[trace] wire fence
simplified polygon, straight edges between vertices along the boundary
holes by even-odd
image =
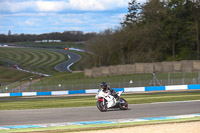
[[[107,84],[113,88],[135,87],[152,86],[156,86],[175,85],[196,84],[200,84],[200,72],[196,72],[192,73],[162,73],[144,74],[140,74],[140,73],[132,75],[124,75],[114,76],[91,78],[77,77],[72,79],[67,77],[63,79],[56,79],[52,77],[47,78],[34,79],[34,77],[30,77],[19,81],[14,83],[4,83],[0,81],[0,93],[6,93],[27,92],[36,92],[53,91],[74,90],[94,89],[98,89],[100,87],[99,84],[103,81],[107,82]]]

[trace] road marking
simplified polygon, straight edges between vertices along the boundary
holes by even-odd
[[[174,101],[162,102],[148,103],[136,104],[134,105],[138,105],[151,104],[157,104],[170,103],[180,103],[193,102],[200,102],[200,100],[188,100],[184,101]]]
[[[83,125],[96,124],[113,124],[117,122],[105,121],[87,121],[85,122],[73,122],[74,124]]]
[[[139,119],[150,120],[162,120],[175,119],[180,119],[176,117],[153,117],[151,118],[141,118]]]
[[[11,129],[18,129],[31,128],[41,128],[41,126],[31,125],[19,125],[15,126],[6,126],[2,128]]]
[[[90,121],[74,122],[58,123],[52,123],[42,124],[26,125],[7,126],[0,127],[0,130],[17,129],[34,128],[38,128],[53,127],[64,126],[79,125],[83,125],[100,124],[109,124],[122,123],[137,122],[141,122],[155,120],[171,120],[176,119],[187,118],[200,117],[200,113],[196,114],[188,114],[184,115],[170,116],[153,117],[145,118],[126,119],[118,119],[108,120],[94,121]]]

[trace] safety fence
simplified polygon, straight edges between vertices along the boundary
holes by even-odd
[[[141,92],[158,91],[167,91],[184,90],[200,90],[200,84],[195,84],[197,85],[181,85],[165,86],[161,86],[143,87],[137,87],[119,88],[113,88],[116,92],[120,91],[127,92]],[[0,93],[0,97],[20,96],[45,96],[58,95],[62,95],[79,94],[94,94],[98,92],[98,89],[89,89],[87,90],[82,90],[64,91],[59,91],[41,92],[29,92],[11,93]]]
[[[94,89],[99,89],[100,86],[99,86],[102,81],[105,81],[112,88],[122,88],[131,87],[152,86],[158,86],[177,85],[196,84],[200,84],[200,72],[194,72],[192,73],[161,73],[145,74],[137,73],[139,74],[128,75],[124,75],[112,76],[102,77],[88,78],[82,77],[79,75],[73,78],[69,77],[61,78],[57,78],[57,79],[53,77],[43,78],[37,79],[39,78],[31,77],[27,78],[14,83],[4,83],[0,81],[0,93],[6,93],[27,92],[40,92],[61,91],[79,90]]]

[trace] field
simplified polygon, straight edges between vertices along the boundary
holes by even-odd
[[[12,61],[11,64],[14,65],[13,61],[19,63],[20,67],[30,70],[43,73],[52,74],[56,73],[56,71],[54,68],[56,65],[62,62],[67,60],[67,56],[65,54],[57,52],[41,49],[23,48],[2,48],[1,46],[0,51],[0,55],[1,61],[8,62]]]
[[[16,70],[15,68],[7,67],[0,66],[0,84],[1,82],[3,86],[3,83],[6,84],[18,81],[25,78],[33,76],[36,77],[38,76],[30,73],[29,73],[21,71]]]
[[[7,98],[0,98],[1,102],[0,103],[0,110],[9,110],[28,109],[36,109],[51,108],[55,108],[74,107],[81,107],[92,106],[96,106],[96,100],[94,96],[68,96],[66,97],[50,97],[30,98],[17,98],[13,97]],[[133,94],[125,94],[121,96],[127,100],[129,104],[138,104],[145,103],[162,102],[175,101],[194,100],[200,100],[200,91],[191,92],[186,91],[186,92],[168,92],[163,93],[159,92],[155,93]]]

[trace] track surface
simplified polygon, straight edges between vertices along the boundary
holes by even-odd
[[[116,109],[109,110],[108,112],[99,112],[97,108],[95,107],[85,107],[69,108],[43,109],[23,110],[18,110],[0,111],[0,126],[15,125],[39,124],[48,123],[70,122],[85,121],[103,120],[114,119],[138,118],[147,117],[154,117],[163,116],[178,115],[189,114],[200,113],[200,101],[192,101],[188,102],[173,102],[165,103],[145,104],[141,104],[129,105],[130,110],[123,111]]]
[[[68,58],[70,55],[70,58],[66,61],[59,64],[55,67],[56,70],[60,72],[69,71],[71,71],[69,67],[73,64],[81,59],[81,56],[79,54],[64,50],[56,49],[48,49],[50,50],[63,53],[68,55]]]

